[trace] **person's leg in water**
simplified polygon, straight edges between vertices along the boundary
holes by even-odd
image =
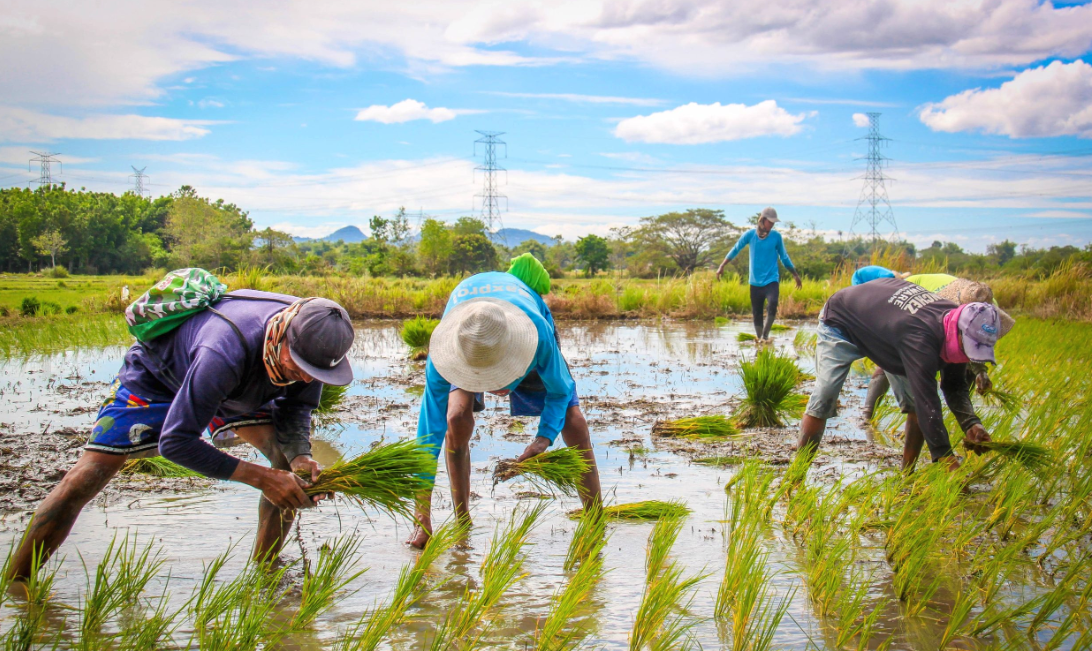
[[[282,510],[273,505],[264,495],[259,495],[258,524],[252,558],[256,560],[272,560],[278,556],[290,532],[296,512],[292,510]],[[233,431],[238,437],[260,451],[274,469],[291,471],[291,467],[288,460],[283,453],[277,441],[275,427],[271,423],[238,428]]]
[[[774,282],[765,286],[763,289],[765,293],[765,299],[767,303],[767,313],[762,337],[765,341],[769,341],[771,329],[776,317],[778,308],[779,292],[779,282]]]
[[[602,505],[602,496],[599,477],[587,422],[579,406],[574,405],[568,408],[566,415],[565,425],[560,433],[566,445],[580,450],[589,466],[589,470],[585,473],[581,480],[581,499],[585,510],[594,504]]]
[[[890,386],[890,383],[883,369],[877,367],[871,378],[865,400],[864,413],[865,420],[871,421],[877,403],[887,392]]]
[[[765,294],[762,287],[758,287],[750,285],[750,294],[753,322],[756,338],[760,341],[764,338],[763,334],[764,330],[763,317]]]
[[[837,414],[837,403],[840,392],[853,362],[861,357],[859,350],[837,329],[821,323],[817,331],[816,358],[816,381],[806,409],[801,421],[797,445],[797,454],[812,457],[820,444],[825,430],[826,421]]]
[[[77,462],[38,507],[9,568],[8,577],[25,579],[29,577],[35,551],[45,554],[43,561],[51,556],[69,535],[83,507],[102,491],[126,461],[129,455],[85,450]]]
[[[469,524],[470,520],[468,505],[470,490],[470,461],[469,444],[474,428],[474,393],[459,389],[452,391],[449,395],[447,418],[448,428],[444,445],[452,499],[457,517]],[[407,544],[422,550],[432,534],[431,511],[431,491],[419,497],[416,515],[418,524]]]

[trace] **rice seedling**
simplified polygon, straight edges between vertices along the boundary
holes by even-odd
[[[0,568],[0,607],[1,609],[10,595],[10,590],[13,578],[9,574],[11,570],[17,539],[13,538],[9,545],[9,549]]]
[[[116,534],[108,545],[102,560],[96,567],[93,580],[84,562],[84,569],[87,574],[87,587],[80,610],[81,617],[79,631],[80,649],[94,649],[100,647],[102,643],[100,636],[102,627],[123,609],[138,601],[141,594],[165,562],[160,550],[156,548],[153,540],[141,549],[136,538],[127,533],[119,540]]]
[[[778,323],[775,323],[770,326],[770,332],[785,332],[790,330],[793,328],[790,326]]]
[[[722,415],[714,415],[684,418],[670,421],[659,421],[652,427],[652,434],[667,437],[693,439],[719,439],[737,435],[738,430],[730,419]]]
[[[682,517],[659,519],[650,535],[646,556],[646,586],[630,635],[629,648],[633,651],[644,649],[669,649],[686,648],[683,640],[696,623],[687,619],[684,612],[668,619],[674,613],[687,610],[691,601],[693,588],[705,577],[701,575],[685,577],[677,561],[667,562],[668,554],[676,541],[683,523]]]
[[[405,621],[408,609],[427,594],[430,589],[423,589],[426,573],[436,559],[451,548],[468,533],[469,525],[467,521],[457,519],[443,525],[434,531],[425,547],[414,562],[402,568],[389,602],[386,606],[377,606],[365,613],[357,623],[340,638],[336,646],[338,651],[374,651],[388,635],[391,629]]]
[[[489,618],[504,594],[520,577],[524,560],[523,551],[530,533],[546,506],[540,503],[525,513],[521,509],[514,510],[503,530],[497,527],[481,568],[480,589],[472,592],[469,587],[458,605],[452,609],[439,627],[431,646],[432,651],[440,651],[458,647],[466,651],[476,647],[490,624]]]
[[[349,584],[364,574],[366,568],[353,571],[352,566],[355,560],[362,540],[354,532],[324,544],[320,549],[317,563],[314,571],[307,571],[302,585],[301,602],[299,608],[289,624],[289,629],[298,630],[307,627],[320,615],[332,606],[335,596]]]
[[[349,385],[343,386],[324,384],[321,393],[318,407],[312,413],[312,417],[319,426],[323,426],[338,419],[336,415],[340,406],[348,392]]]
[[[581,450],[573,447],[563,447],[548,451],[522,461],[510,460],[502,460],[498,462],[493,474],[494,485],[518,476],[522,477],[538,490],[551,492],[555,489],[571,497],[578,496],[582,489],[581,480],[590,468]]]
[[[738,343],[752,342],[757,341],[756,335],[749,333],[745,332],[737,333],[736,339]]]
[[[723,316],[715,316],[714,321],[715,325],[719,327],[727,325],[730,321],[729,319]]]
[[[272,560],[251,561],[243,571],[232,580],[220,583],[216,582],[233,549],[229,549],[205,568],[205,572],[191,602],[195,636],[202,651],[255,651],[261,647],[274,644],[286,634],[286,628],[271,626],[270,619],[286,591],[280,587],[288,565],[277,566]]]
[[[817,341],[817,335],[814,333],[809,333],[803,330],[798,330],[794,337],[793,344],[794,348],[799,352],[807,352],[814,351]]]
[[[133,475],[138,474],[161,478],[204,477],[198,473],[159,456],[129,460],[124,464],[119,472],[126,475]]]
[[[404,321],[401,330],[401,338],[411,349],[411,357],[418,360],[425,359],[428,353],[428,349],[432,333],[438,324],[439,320],[418,316],[414,318]]]
[[[873,579],[872,574],[867,574],[862,570],[857,570],[850,573],[850,577],[838,597],[835,646],[840,649],[846,647],[855,637],[859,638],[857,648],[862,651],[867,647],[883,609],[888,601],[881,599],[866,615],[865,606]]]
[[[586,634],[585,630],[574,628],[566,631],[565,626],[571,622],[580,606],[585,603],[604,573],[601,553],[607,541],[603,531],[597,529],[600,523],[606,523],[602,515],[592,511],[582,520],[575,533],[569,556],[573,556],[573,546],[581,547],[579,567],[563,588],[554,595],[550,610],[536,633],[535,647],[537,651],[559,651],[572,648]],[[578,537],[583,539],[581,544],[577,544]],[[571,570],[566,558],[567,571]],[[584,527],[586,521],[592,523]]]
[[[791,359],[766,348],[758,352],[753,360],[740,362],[740,372],[746,393],[733,419],[739,427],[784,427],[786,420],[799,417],[803,411],[807,398],[794,392],[799,378],[799,370]]]
[[[747,461],[747,457],[737,456],[719,456],[698,458],[693,460],[693,463],[712,466],[725,467],[742,464]]]
[[[580,516],[568,549],[564,566],[565,571],[571,571],[578,563],[582,563],[586,560],[599,553],[605,544],[607,537],[606,530],[607,518],[601,505],[593,504]]]
[[[1022,465],[1029,471],[1040,476],[1045,475],[1055,466],[1055,459],[1052,451],[1044,446],[1034,443],[1020,440],[1004,441],[994,440],[977,444],[1005,458],[1011,459]]]
[[[985,405],[999,408],[1007,412],[1015,412],[1023,407],[1024,397],[1015,392],[1004,390],[994,386],[983,394],[981,394],[976,391],[971,395],[977,395],[982,403]]]
[[[668,502],[656,500],[649,500],[639,502],[607,506],[602,507],[603,513],[608,520],[654,521],[663,518],[683,517],[690,514],[690,510],[683,503],[675,501]],[[578,509],[568,513],[570,518],[581,518],[585,509]]]
[[[361,507],[372,506],[393,515],[409,516],[414,508],[416,497],[424,491],[431,489],[431,483],[425,478],[434,471],[435,463],[426,446],[421,446],[412,439],[378,446],[367,452],[351,459],[339,461],[323,470],[316,480],[304,491],[309,495],[336,493]]]
[[[48,607],[53,596],[53,588],[58,570],[62,561],[49,565],[44,548],[35,547],[32,552],[30,575],[23,580],[26,602],[24,608],[11,627],[0,640],[5,651],[30,651],[40,636],[41,628],[45,621]]]

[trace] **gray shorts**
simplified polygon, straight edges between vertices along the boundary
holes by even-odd
[[[817,330],[816,359],[816,375],[815,386],[809,400],[805,413],[815,418],[828,419],[837,415],[838,398],[853,362],[864,357],[856,346],[836,327],[827,325],[821,321]],[[903,413],[915,413],[914,405],[907,378],[891,373],[886,373],[897,401]]]

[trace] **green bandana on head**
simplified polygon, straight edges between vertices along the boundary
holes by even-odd
[[[508,273],[517,277],[540,295],[544,295],[550,292],[550,276],[540,261],[529,252],[512,259]]]

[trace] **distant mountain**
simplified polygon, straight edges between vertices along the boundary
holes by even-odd
[[[552,246],[556,242],[553,238],[527,229],[511,228],[503,228],[492,234],[492,240],[497,243],[510,248],[517,246],[527,240],[535,240],[547,246]]]
[[[298,243],[313,241],[326,241],[333,242],[342,241],[346,243],[358,243],[367,239],[364,233],[356,226],[346,226],[324,237],[319,238],[293,237],[293,240]]]

